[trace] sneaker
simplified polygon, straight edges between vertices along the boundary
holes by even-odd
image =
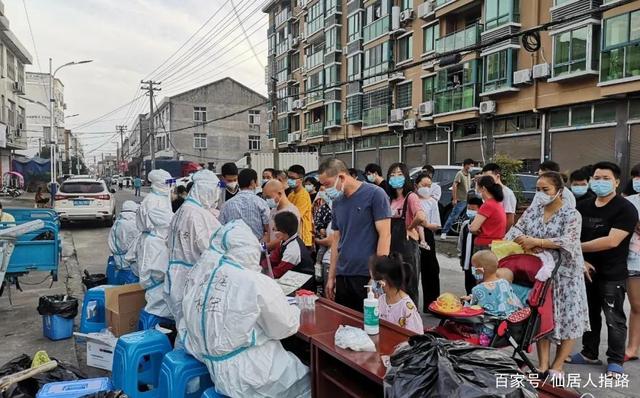
[[[446,233],[442,233],[440,237],[441,240],[445,240],[447,239],[447,235]]]

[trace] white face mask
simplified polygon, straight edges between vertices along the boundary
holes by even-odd
[[[431,188],[427,187],[420,187],[417,191],[418,195],[424,198],[431,196]]]
[[[561,191],[559,191],[553,196],[547,194],[541,191],[537,191],[532,202],[544,206],[546,206],[550,204],[560,195]]]
[[[228,182],[230,183],[226,183],[226,187],[232,190],[235,190],[238,184],[237,182]]]

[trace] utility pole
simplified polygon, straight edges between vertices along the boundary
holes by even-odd
[[[124,144],[123,137],[124,133],[128,130],[126,125],[117,125],[116,128],[117,132],[121,133],[120,134],[120,157],[118,160],[118,168],[119,170],[121,166],[124,162]]]
[[[277,104],[277,80],[274,75],[270,77],[271,86],[269,95],[271,108],[271,129],[272,137],[274,145],[273,154],[273,166],[275,170],[279,170],[279,148],[278,137]]]
[[[150,101],[149,124],[149,134],[151,158],[151,169],[154,170],[155,168],[155,139],[154,116],[154,102],[153,98],[154,94],[154,91],[158,91],[162,90],[158,87],[154,87],[155,84],[159,86],[162,82],[154,82],[152,79],[147,81],[141,81],[141,83],[145,85],[140,88],[144,90],[147,90]]]

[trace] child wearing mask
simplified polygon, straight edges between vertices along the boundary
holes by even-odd
[[[458,248],[460,263],[465,275],[465,289],[467,294],[471,294],[472,288],[476,285],[476,281],[472,273],[471,258],[474,252],[474,242],[473,235],[468,227],[475,217],[480,207],[483,203],[482,199],[474,196],[468,198],[466,211],[467,219],[463,223],[458,238]]]
[[[398,253],[393,252],[386,256],[373,256],[369,264],[371,276],[376,289],[381,289],[383,293],[378,297],[380,318],[419,334],[424,334],[424,329],[421,317],[415,304],[406,292],[406,287],[410,285],[412,278],[415,277],[411,266],[403,261],[402,256]]]
[[[505,319],[514,312],[522,308],[523,305],[515,294],[509,281],[499,278],[497,274],[498,266],[498,260],[494,253],[488,250],[481,250],[473,255],[471,261],[473,266],[472,272],[478,283],[472,290],[471,295],[461,298],[470,306],[480,306],[485,310],[485,314],[495,317]],[[478,327],[475,331],[479,334],[480,344],[487,346],[490,342],[494,335],[493,324],[485,324]]]
[[[313,261],[309,252],[299,236],[298,232],[299,222],[297,216],[291,212],[285,211],[276,214],[274,220],[276,233],[275,236],[278,243],[276,247],[270,254],[270,262],[274,278],[278,279],[290,270],[292,270],[310,275],[314,273]],[[311,290],[312,286],[308,286],[303,288]],[[262,268],[267,266],[265,261]]]
[[[421,204],[429,224],[430,224],[430,230],[433,231],[440,229],[441,223],[438,202],[432,195],[432,181],[431,176],[425,173],[420,173],[415,180],[416,191],[420,199]],[[429,232],[423,227],[419,227],[418,229],[420,240],[419,246],[425,250],[431,250],[431,246],[428,241],[433,241],[432,236],[428,236]],[[432,235],[435,232],[431,232]]]

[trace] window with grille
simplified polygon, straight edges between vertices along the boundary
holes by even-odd
[[[206,107],[194,107],[193,109],[194,117],[194,121],[197,122],[206,122],[207,118],[207,114]]]
[[[389,106],[390,99],[388,89],[381,89],[371,92],[365,93],[363,97],[362,107],[363,123],[364,127],[385,124],[388,122]]]
[[[194,149],[207,149],[207,135],[204,133],[194,133]]]
[[[396,92],[396,107],[399,108],[411,107],[412,101],[412,83],[410,82],[405,84],[397,85]]]
[[[261,137],[256,135],[250,135],[248,136],[249,142],[249,150],[258,151],[260,151],[261,147]]]
[[[249,125],[253,126],[256,125],[260,125],[260,111],[258,110],[249,110],[248,117],[248,119]]]

